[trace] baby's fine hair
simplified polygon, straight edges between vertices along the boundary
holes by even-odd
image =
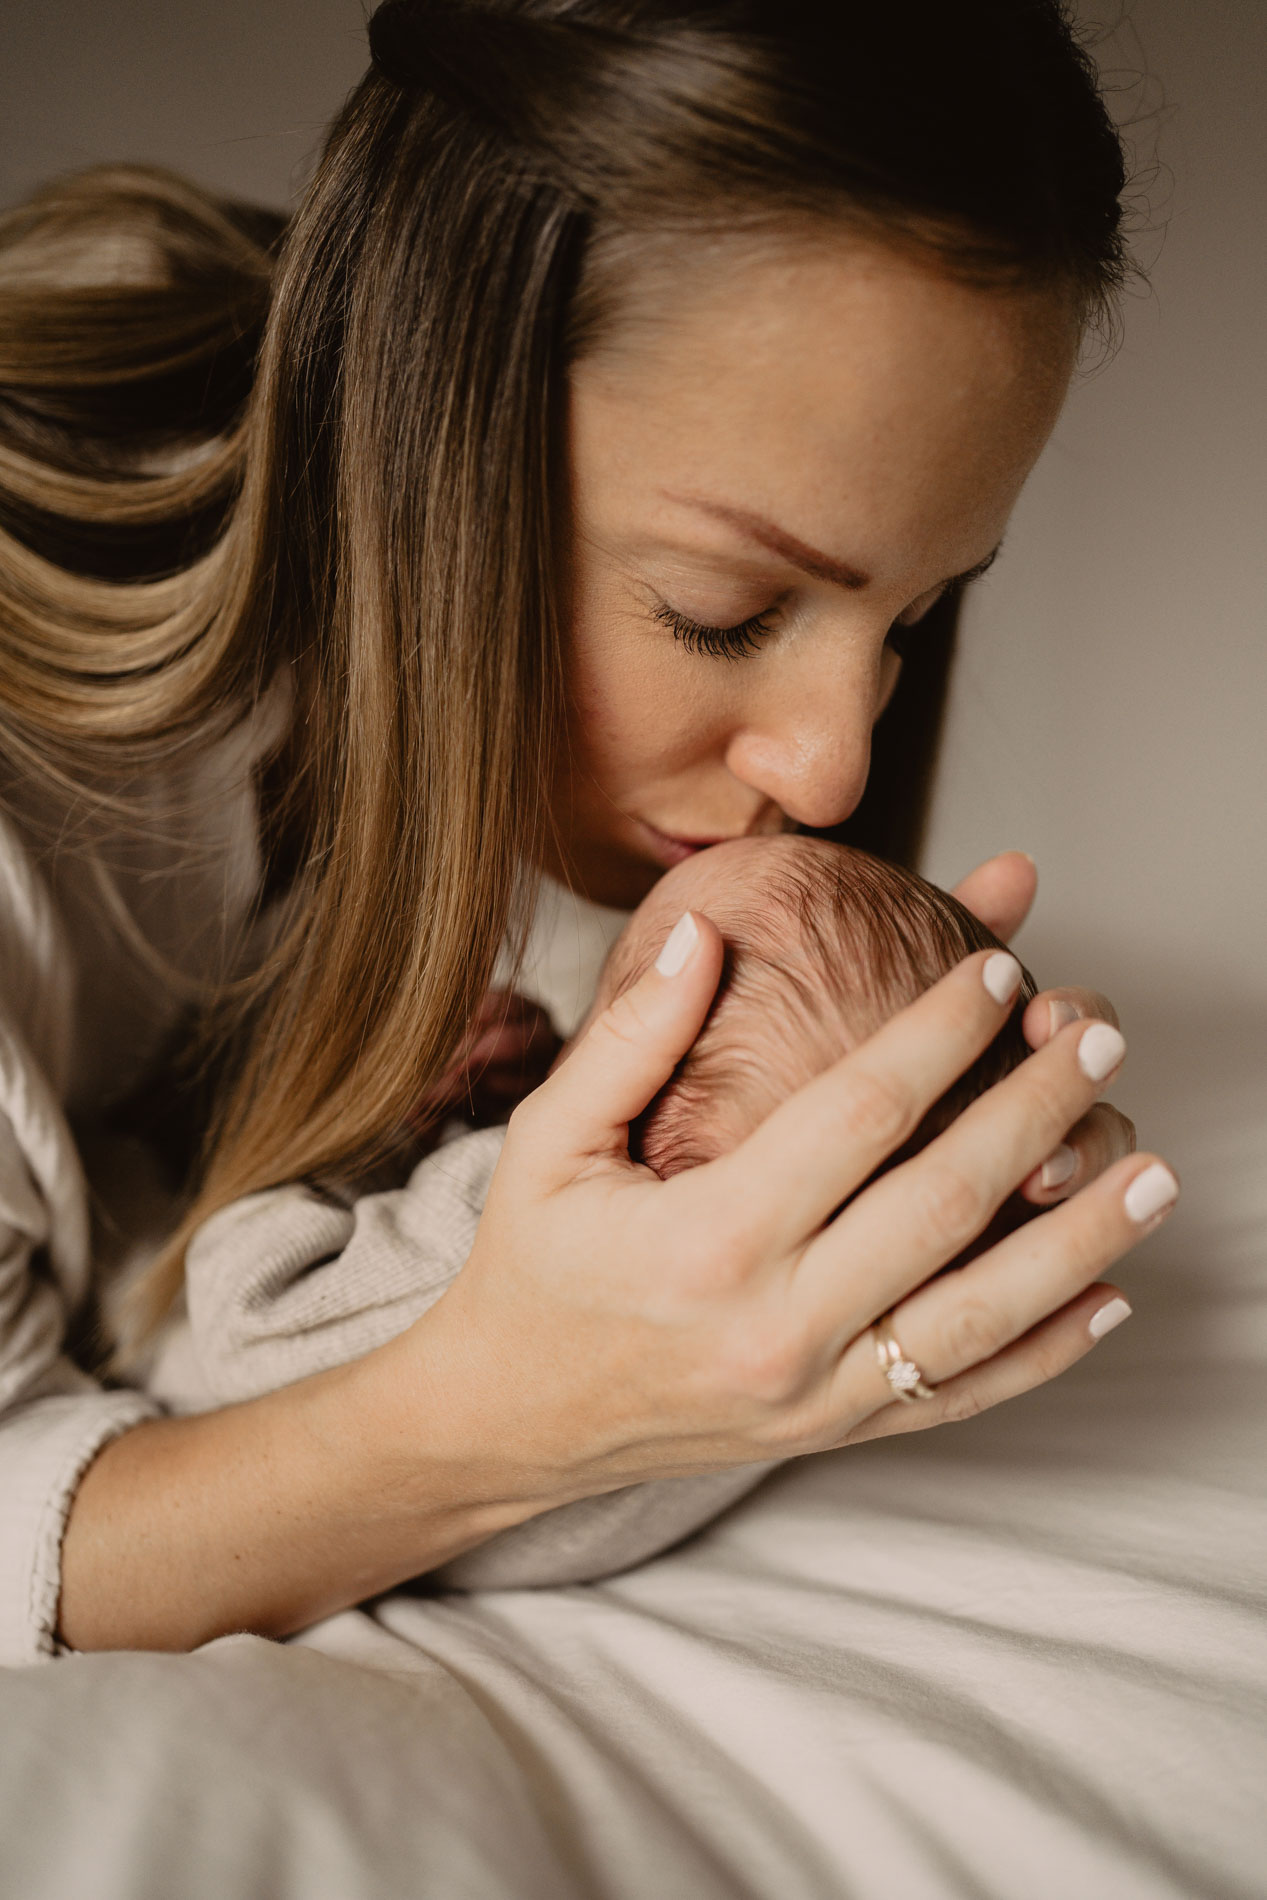
[[[952,895],[910,872],[861,851],[807,837],[771,839],[768,866],[740,892],[703,906],[726,940],[723,975],[708,1018],[695,1044],[631,1130],[631,1152],[664,1179],[717,1156],[725,1146],[719,1104],[747,1093],[768,1108],[867,1036],[971,953],[1004,945]],[[984,1053],[931,1109],[912,1138],[884,1165],[892,1167],[940,1133],[970,1102],[1013,1069],[1029,1052],[1019,1025],[1025,1005],[1036,992],[1027,970],[1008,1021]],[[640,971],[620,971],[617,986],[623,990]]]

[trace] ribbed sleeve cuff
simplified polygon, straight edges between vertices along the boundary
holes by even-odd
[[[84,1471],[106,1443],[130,1427],[158,1414],[158,1408],[140,1392],[121,1391],[39,1399],[8,1415],[0,1432],[0,1666],[20,1666],[66,1653],[56,1636],[61,1577],[61,1547],[71,1502]]]

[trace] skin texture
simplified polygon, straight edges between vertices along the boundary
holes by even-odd
[[[865,789],[872,728],[896,686],[901,662],[889,639],[894,625],[915,626],[948,581],[991,555],[1066,396],[1079,342],[1065,305],[1052,295],[972,288],[875,241],[807,232],[787,244],[717,241],[690,254],[652,252],[604,346],[575,366],[569,418],[575,530],[568,577],[569,758],[556,793],[556,816],[563,842],[546,867],[596,901],[629,908],[642,900],[670,861],[647,830],[708,841],[842,822]],[[1037,890],[1033,862],[1015,851],[982,866],[955,892],[1005,940],[1020,927]],[[1133,1145],[1133,1129],[1110,1105],[1098,1105],[1072,1138],[1077,1170],[1053,1192],[1036,1172],[1021,1192],[1039,1205],[1069,1194]],[[746,509],[868,577],[856,590],[812,576],[691,501]],[[772,630],[738,660],[690,651],[656,613],[666,605],[694,621],[726,628],[760,614]],[[1082,990],[1049,991],[1026,1012],[1026,1035],[1035,1048],[1061,1024],[1051,1005],[1117,1021],[1108,999]]]
[[[901,662],[888,641],[893,624],[916,622],[949,580],[989,557],[1057,416],[1074,363],[1076,341],[1065,309],[1048,298],[971,289],[895,253],[858,240],[706,258],[674,279],[672,301],[645,294],[608,345],[574,370],[571,427],[576,519],[567,652],[572,757],[556,802],[570,852],[570,880],[599,902],[633,906],[664,867],[644,829],[710,841],[841,822],[860,801],[868,770],[871,728],[895,686]],[[807,573],[694,502],[749,510],[867,577],[856,589]],[[736,660],[690,651],[655,614],[666,605],[692,620],[725,628],[759,614],[770,627],[756,651]]]
[[[1091,992],[1046,992],[1025,1013],[1033,1056],[915,1158],[855,1193],[989,1041],[1007,1013],[983,986],[980,954],[782,1104],[731,1154],[662,1183],[627,1158],[627,1127],[671,1074],[703,1024],[722,967],[721,937],[699,913],[691,952],[673,977],[648,970],[515,1112],[470,1261],[441,1300],[402,1336],[350,1366],[218,1413],[136,1427],[92,1463],[71,1510],[64,1550],[61,1633],[72,1647],[190,1647],[234,1628],[280,1636],[437,1565],[542,1509],[633,1482],[809,1452],[962,1418],[1056,1376],[1092,1347],[1088,1321],[1118,1290],[1097,1278],[1146,1232],[1125,1211],[1123,1193],[1155,1157],[1129,1155],[1130,1133],[1077,1064],[1082,1017],[1112,1014]],[[963,287],[886,250],[839,235],[780,248],[691,247],[641,279],[621,328],[576,368],[571,420],[574,532],[567,580],[571,760],[556,789],[557,854],[547,867],[601,902],[635,905],[667,866],[662,833],[712,841],[843,819],[862,795],[872,726],[897,677],[889,628],[918,618],[944,582],[989,556],[1057,414],[1074,361],[1074,337],[1058,302]],[[1076,1148],[1078,1169],[1044,1215],[948,1274],[1013,1190],[1039,1199],[1038,1169],[1063,1139]],[[684,497],[759,512],[867,579],[850,587],[800,570]],[[1033,901],[1035,867],[1013,852],[974,872],[958,894],[1005,938]],[[734,662],[689,651],[655,614],[664,605],[718,626],[771,610],[759,650]],[[938,1389],[932,1402],[898,1405],[876,1366],[868,1328],[892,1306],[900,1339]]]

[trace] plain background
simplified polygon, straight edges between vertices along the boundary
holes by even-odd
[[[1265,790],[1267,421],[1264,314],[1267,303],[1267,5],[1248,0],[1103,0],[1117,17],[1097,53],[1141,159],[1139,248],[1151,278],[1126,298],[1122,347],[1082,379],[1023,499],[1001,559],[968,608],[926,870],[946,882],[995,849],[1019,845],[1040,861],[1041,901],[1019,944],[1042,980],[1093,982],[1117,999],[1133,1053],[1116,1095],[1183,1168],[1183,1109],[1219,1086],[1227,1062],[1262,1066],[1267,1047]],[[210,183],[280,205],[291,200],[324,124],[364,65],[363,8],[354,0],[47,0],[8,12],[0,77],[0,200],[9,201],[52,172],[111,157],[165,162]]]

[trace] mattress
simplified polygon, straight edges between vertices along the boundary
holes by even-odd
[[[1231,1012],[1167,1033],[1165,1062],[1183,1081],[1160,1091],[1146,1133],[1185,1176],[1182,1208],[1120,1271],[1136,1316],[1058,1383],[968,1424],[793,1461],[710,1527],[658,1560],[596,1585],[473,1595],[394,1594],[280,1644],[234,1635],[185,1658],[135,1654],[76,1657],[0,1678],[0,1889],[28,1900],[359,1900],[570,1900],[838,1900],[842,1899],[1259,1900],[1267,1889],[1267,1377],[1267,1025]]]

